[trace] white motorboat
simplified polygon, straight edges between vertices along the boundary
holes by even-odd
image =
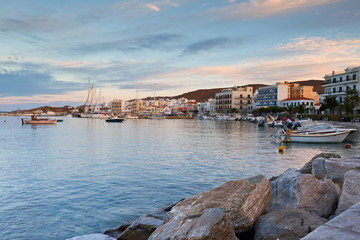
[[[281,134],[280,137],[281,141],[295,142],[310,143],[340,143],[344,141],[347,136],[352,132],[349,130],[330,132],[302,132],[300,133],[289,131],[290,129],[289,128],[285,134]]]

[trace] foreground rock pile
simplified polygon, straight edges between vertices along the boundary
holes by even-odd
[[[123,225],[116,229],[104,232],[109,236],[119,240],[140,240],[144,239],[157,240],[173,239],[192,240],[203,240],[268,239],[300,239],[320,226],[326,223],[335,216],[343,212],[353,205],[360,201],[360,158],[344,159],[335,154],[322,153],[316,156],[300,170],[290,168],[270,182],[264,176],[260,175],[251,178],[235,181],[226,182],[218,187],[198,194],[192,197],[182,200],[173,206],[168,208],[168,212],[159,213],[158,216],[148,215],[142,216],[132,223]]]

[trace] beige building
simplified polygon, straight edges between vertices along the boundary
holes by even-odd
[[[143,110],[144,106],[143,105],[143,101],[141,100],[134,100],[133,102],[132,100],[131,107],[131,112],[133,113],[137,113],[142,110]]]
[[[120,114],[124,112],[125,110],[125,101],[118,99],[113,99],[115,100],[111,101],[111,111],[112,113],[116,113]]]
[[[313,89],[315,87],[311,86],[299,86],[301,85],[297,83],[293,83],[292,85],[291,83],[291,98],[304,98],[313,99],[315,103],[318,103],[319,101],[317,92],[314,92]]]
[[[226,113],[232,109],[236,109],[240,112],[244,112],[247,111],[248,105],[251,104],[251,100],[253,95],[253,88],[251,87],[243,87],[235,86],[235,87],[227,89],[222,90],[220,93],[216,93],[216,111]]]

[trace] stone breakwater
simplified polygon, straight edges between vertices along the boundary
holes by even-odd
[[[353,158],[345,159],[336,154],[322,153],[313,158],[300,170],[290,168],[280,175],[269,180],[261,175],[246,179],[226,182],[218,187],[201,193],[168,206],[155,215],[145,215],[130,223],[125,223],[118,228],[106,231],[104,235],[97,235],[95,239],[92,235],[77,237],[82,240],[96,239],[141,240],[145,239],[154,240],[204,240],[267,239],[287,239],[291,240],[303,238],[308,234],[337,216],[360,201],[360,160],[359,156]]]

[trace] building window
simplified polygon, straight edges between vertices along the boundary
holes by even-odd
[[[353,85],[353,90],[356,90],[356,85]]]
[[[348,74],[346,77],[346,80],[350,80],[350,76]]]
[[[333,88],[333,93],[336,93],[336,88]]]
[[[342,103],[342,97],[339,97],[339,102]]]
[[[353,80],[356,80],[356,74],[353,74]]]
[[[336,83],[336,78],[333,78],[333,83]]]
[[[339,92],[342,92],[342,87],[339,87]]]
[[[340,80],[341,83],[342,81],[342,77],[341,76],[339,80]]]

